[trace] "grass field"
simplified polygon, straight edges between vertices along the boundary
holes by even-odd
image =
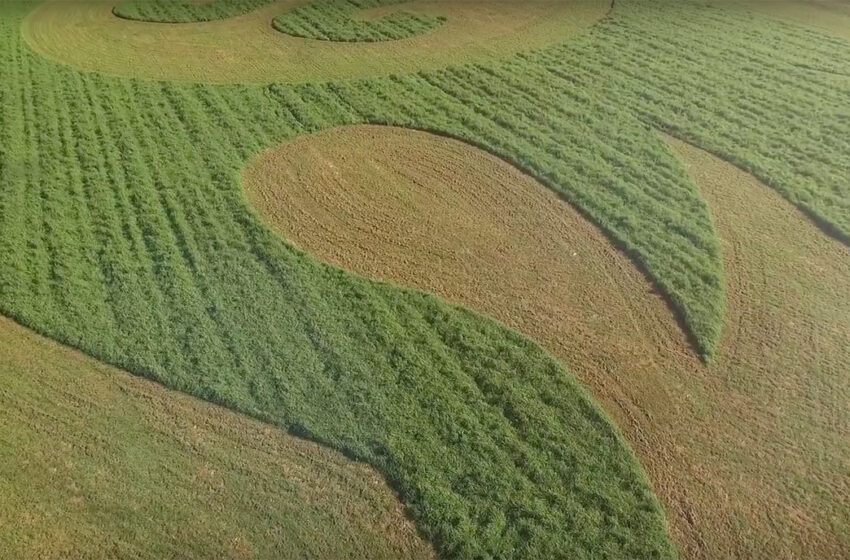
[[[847,245],[850,238],[850,43],[834,34],[706,3],[633,0],[609,2],[421,2],[354,10],[317,2],[124,4],[90,2],[2,3],[0,11],[0,245],[0,312],[41,333],[115,366],[289,430],[374,466],[397,492],[421,535],[445,558],[673,558],[766,557],[842,557],[846,543],[848,468],[841,435],[847,433]],[[368,204],[343,196],[355,184],[364,198],[387,192],[378,177],[402,173],[379,158],[370,169],[361,129],[340,126],[365,124],[421,129],[442,136],[384,128],[386,150],[412,162],[400,178],[433,189],[448,180],[457,196],[532,193],[475,214],[480,231],[463,222],[479,205],[464,199],[415,198],[385,211],[399,217],[386,235],[407,239],[370,254],[378,223],[359,231],[362,243],[338,260],[342,239],[308,227],[323,223],[318,217],[293,234],[291,208],[339,210],[352,201],[350,225]],[[423,211],[447,203],[441,226],[454,233],[445,239],[413,236]],[[283,240],[273,227],[319,257],[359,273],[427,290],[486,315],[478,315],[431,295],[361,277],[327,265]],[[468,267],[477,250],[484,263],[523,261],[538,274],[508,269],[481,276]],[[313,29],[299,38],[271,26],[295,13]],[[558,251],[585,242],[589,257],[570,268]],[[273,196],[280,181],[300,190],[289,208]],[[313,231],[336,250],[329,255],[294,235]],[[387,22],[411,24],[406,38],[380,37]],[[388,259],[379,271],[355,266],[373,253]],[[329,158],[310,148],[317,138],[331,143]],[[284,152],[290,144],[304,147],[303,160]],[[439,263],[418,247],[445,250]],[[392,255],[402,255],[410,266],[399,273]],[[243,174],[260,186],[242,191]],[[353,171],[354,182],[332,178]]]
[[[282,33],[269,23],[306,2],[297,0],[279,0],[227,20],[167,25],[114,18],[110,0],[70,2],[49,1],[32,11],[21,29],[30,48],[50,59],[86,71],[97,71],[119,76],[221,84],[324,81],[411,72],[474,61],[490,61],[531,47],[557,44],[580,33],[604,17],[611,4],[605,0],[581,0],[569,1],[533,0],[521,3],[483,0],[469,1],[438,0],[414,4],[418,16],[449,19],[431,31],[399,42],[341,42],[305,39]]]
[[[184,559],[319,558],[434,559],[433,551],[419,536],[381,477],[373,470],[317,445],[285,434],[276,429],[120,371],[46,340],[5,319],[0,320],[0,451],[0,549],[4,558],[21,560],[63,558],[180,558]]]
[[[850,40],[850,6],[845,0],[777,0],[767,1],[759,0],[745,1],[723,0],[712,0],[709,4],[728,9],[738,9],[779,20],[801,25],[811,29],[830,34]]]
[[[837,294],[850,293],[850,256],[845,246],[827,239],[799,213],[747,174],[679,141],[669,140],[708,202],[724,246],[729,304],[725,337],[711,366],[706,368],[694,357],[667,307],[640,273],[591,225],[547,189],[499,159],[457,141],[405,129],[366,126],[341,128],[297,138],[263,154],[247,166],[242,182],[255,209],[287,239],[332,264],[372,278],[425,290],[493,317],[539,341],[586,383],[623,428],[671,515],[672,528],[687,557],[840,557],[850,544],[843,527],[850,523],[847,470],[850,453],[841,443],[849,427],[850,304]],[[805,434],[791,451],[785,447]]]
[[[186,23],[211,21],[245,15],[251,11],[269,4],[273,0],[176,0],[172,1],[164,0],[127,0],[111,7],[112,14],[121,18],[145,22],[168,23]]]

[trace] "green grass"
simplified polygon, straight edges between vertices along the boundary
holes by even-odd
[[[113,8],[113,13],[118,16],[127,19],[163,23],[183,23],[209,21],[228,18],[244,14],[259,7],[269,4],[272,0],[213,0],[206,2],[188,2],[177,0],[130,0],[118,4]]]
[[[623,440],[577,382],[535,344],[497,324],[424,295],[370,282],[322,265],[286,245],[262,226],[247,206],[237,180],[244,162],[264,147],[305,130],[293,111],[310,120],[334,110],[332,88],[277,91],[263,88],[188,86],[105,78],[57,67],[24,50],[18,30],[23,8],[4,3],[1,64],[9,87],[2,89],[2,172],[0,248],[7,257],[0,271],[0,306],[3,312],[52,337],[133,372],[290,429],[376,466],[400,493],[421,530],[446,558],[674,557],[662,513],[638,465]]]
[[[359,20],[354,18],[359,11],[398,3],[402,0],[316,0],[305,5],[291,9],[272,19],[272,26],[279,31],[297,37],[331,41],[354,42],[371,42],[403,39],[424,33],[438,26],[445,21],[444,17],[398,11],[382,17]],[[177,23],[210,21],[237,16],[267,4],[272,0],[215,0],[203,3],[173,2],[166,0],[133,0],[117,5],[113,11],[117,16],[127,19],[163,23]]]
[[[345,0],[341,2],[333,0],[319,0],[273,18],[273,25],[277,30],[294,36],[321,40],[354,42],[359,41],[369,42],[404,39],[429,31],[445,21],[444,17],[399,11],[379,18],[362,20],[352,19],[361,10],[399,3],[399,0]]]
[[[20,42],[21,5],[3,4],[0,61],[5,84],[0,95],[0,310],[41,332],[137,373],[307,435],[376,466],[401,493],[421,530],[447,558],[664,558],[674,556],[659,507],[622,439],[578,384],[535,344],[489,320],[449,306],[429,296],[369,282],[317,263],[273,236],[247,207],[238,182],[243,164],[262,149],[299,134],[342,124],[381,122],[428,129],[464,139],[512,161],[567,198],[622,246],[670,298],[701,353],[709,357],[719,337],[725,308],[719,248],[704,202],[669,150],[655,137],[655,127],[692,141],[748,169],[844,237],[850,232],[850,193],[848,189],[850,45],[790,26],[740,18],[696,5],[635,0],[619,2],[611,18],[577,41],[492,63],[352,82],[257,86],[194,86],[110,78],[55,66],[27,51]]]
[[[192,559],[330,559],[349,558],[430,560],[434,555],[409,522],[397,500],[372,470],[318,445],[270,429],[267,425],[107,366],[36,335],[2,317],[0,321],[0,489],[0,554],[4,559],[35,560],[54,558],[117,559],[121,558]]]

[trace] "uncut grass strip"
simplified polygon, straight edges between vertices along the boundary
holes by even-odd
[[[480,80],[476,80],[476,76],[469,73],[457,75],[459,83],[465,84],[473,90],[477,88],[489,93],[499,108],[499,112],[509,114],[517,107],[534,107],[532,111],[528,112],[524,110],[513,116],[522,119],[529,113],[536,116],[543,114],[541,131],[546,130],[556,142],[568,137],[573,145],[578,145],[577,139],[598,135],[597,131],[591,128],[589,122],[576,118],[580,112],[589,113],[591,109],[581,111],[572,101],[576,98],[564,99],[530,95],[515,85],[509,77],[488,70]],[[620,173],[626,173],[635,185],[648,185],[643,189],[651,197],[656,199],[660,204],[679,207],[683,202],[692,205],[700,200],[694,189],[660,189],[655,185],[649,186],[646,180],[645,166],[638,163],[632,155],[636,149],[654,157],[644,160],[657,162],[658,151],[650,152],[643,143],[638,146],[631,142],[626,150],[612,148],[607,142],[593,146],[592,152],[601,153],[603,159]],[[495,91],[487,91],[490,77],[495,78],[497,82],[508,86]],[[593,107],[592,111],[601,111],[606,114],[617,113],[616,108],[609,106]],[[630,116],[621,113],[619,117],[622,122],[633,120]],[[566,114],[563,108],[568,105],[573,105]],[[666,174],[665,178],[673,180],[673,174]],[[678,174],[674,179],[680,182],[682,175]],[[606,134],[606,138],[614,138],[613,134]],[[549,108],[549,112],[541,112],[545,108]],[[703,213],[707,219],[707,209]],[[702,224],[709,224],[705,219]],[[523,92],[517,95],[517,91]]]
[[[0,154],[0,231],[0,250],[4,256],[5,265],[0,272],[0,293],[8,294],[17,301],[23,298],[27,293],[20,279],[26,274],[26,263],[23,257],[26,243],[25,227],[26,207],[25,198],[27,194],[25,174],[27,156],[24,148],[26,141],[26,130],[23,118],[23,96],[18,95],[22,78],[19,60],[22,50],[12,43],[0,53],[11,70],[3,75],[9,87],[0,88]],[[9,24],[0,20],[0,29]],[[4,38],[10,35],[4,32]]]
[[[86,115],[75,119],[68,119],[69,127],[68,134],[74,149],[75,167],[84,169],[80,175],[81,205],[81,214],[87,215],[92,244],[87,246],[90,252],[89,262],[95,263],[102,287],[103,300],[87,299],[92,303],[100,301],[107,305],[90,304],[89,319],[99,315],[104,322],[100,326],[105,329],[118,329],[121,323],[136,318],[135,310],[142,309],[141,303],[120,311],[113,305],[126,289],[130,291],[125,295],[131,297],[137,294],[136,286],[126,285],[128,268],[121,263],[128,262],[124,257],[130,249],[131,238],[127,235],[128,223],[121,227],[112,214],[118,212],[119,204],[114,190],[103,187],[110,184],[107,160],[112,165],[121,160],[101,156],[94,152],[88,140],[101,134],[90,116],[92,111],[84,81],[79,75],[73,75],[66,85],[64,113]],[[119,350],[113,344],[106,352],[114,359]]]
[[[162,312],[164,305],[164,291],[150,288],[157,285],[155,281],[156,274],[147,243],[144,212],[140,212],[140,194],[149,180],[146,169],[137,156],[143,147],[135,136],[131,142],[127,135],[114,132],[130,130],[129,122],[119,116],[129,113],[125,110],[128,91],[96,90],[88,84],[86,96],[89,100],[88,111],[95,115],[101,141],[106,150],[105,165],[109,170],[109,184],[113,187],[117,213],[120,217],[120,227],[117,222],[114,227],[121,230],[125,239],[126,256],[121,259],[131,264],[132,277],[139,287],[132,294],[122,293],[123,299],[139,295],[132,306],[138,311],[132,315],[121,314],[123,321],[137,325],[145,325],[149,330],[153,324],[162,330],[159,335],[168,336],[172,333]],[[177,353],[173,347],[169,353],[171,360],[176,359]]]
[[[305,84],[296,86],[296,91],[300,98],[315,108],[320,117],[318,121],[322,123],[321,129],[358,122],[357,111],[353,111],[350,105],[324,85]]]
[[[75,221],[67,219],[73,208],[75,199],[68,196],[67,188],[53,189],[46,186],[54,184],[70,185],[67,169],[71,167],[70,162],[63,161],[57,114],[56,91],[53,87],[43,87],[42,73],[37,71],[38,76],[36,82],[43,93],[40,102],[34,104],[34,118],[41,154],[47,156],[43,164],[44,173],[38,181],[40,192],[40,213],[44,222],[40,229],[45,237],[43,242],[47,255],[48,275],[47,280],[51,289],[54,305],[64,308],[64,314],[77,320],[82,320],[86,315],[85,310],[79,306],[73,297],[73,289],[85,289],[86,282],[79,274],[79,252],[74,240]]]
[[[657,268],[651,259],[652,253],[645,253],[642,245],[633,242],[628,229],[624,229],[622,220],[611,220],[608,216],[617,216],[598,203],[602,192],[593,197],[588,196],[580,191],[570,190],[562,192],[568,200],[579,207],[591,220],[599,225],[631,255],[646,274],[657,282],[664,292],[668,293],[671,307],[679,313],[686,326],[685,330],[689,333],[695,348],[706,356],[711,354],[711,349],[719,331],[719,320],[710,317],[722,316],[722,303],[717,304],[715,311],[710,311],[707,320],[701,319],[702,313],[690,311],[690,299],[679,289],[690,284],[675,280],[667,281],[663,275],[656,272],[663,269]],[[538,178],[556,190],[561,190],[557,185],[572,184],[572,180],[552,176],[546,171]],[[512,151],[504,152],[485,143],[483,148],[510,161]],[[610,187],[615,187],[616,183],[611,182],[607,177],[600,176],[599,180]],[[622,199],[614,199],[606,208],[616,208],[622,203]],[[482,138],[481,131],[470,136],[478,139]],[[558,153],[555,157],[570,157],[567,153]],[[455,133],[460,139],[467,137],[462,133]],[[576,181],[586,181],[587,177],[583,175]],[[534,176],[536,166],[529,163]],[[523,169],[529,166],[520,164]],[[544,169],[553,169],[545,166]],[[433,105],[434,101],[428,100]]]
[[[53,304],[60,305],[54,299],[55,294],[51,288],[49,278],[49,254],[47,245],[49,233],[45,231],[42,190],[48,188],[44,183],[41,163],[48,160],[39,148],[39,125],[36,111],[34,70],[32,66],[33,59],[25,55],[19,59],[21,70],[21,99],[23,132],[22,145],[26,159],[26,165],[22,178],[25,185],[25,210],[26,215],[25,228],[27,235],[26,247],[27,259],[26,271],[28,272],[27,285],[29,292],[27,299],[43,302],[47,305],[46,310]],[[35,308],[30,311],[38,316],[43,313],[42,309]]]
[[[652,114],[654,111],[647,110],[646,112],[650,114]]]
[[[80,264],[79,271],[82,276],[81,280],[94,300],[102,301],[106,299],[106,290],[103,276],[98,273],[100,269],[90,248],[95,246],[96,239],[91,227],[91,217],[88,211],[81,173],[76,164],[74,148],[75,141],[68,112],[64,110],[56,110],[54,116],[58,124],[57,134],[61,141],[62,165],[67,171],[66,183],[70,194],[68,211],[73,213],[74,227],[69,239],[77,240],[80,244],[76,257]],[[86,313],[87,317],[83,323],[90,329],[115,327],[110,322],[112,318],[109,313],[89,308]],[[58,88],[57,97],[63,109],[68,106],[68,96],[74,87],[72,76],[63,73],[61,87]]]
[[[317,122],[311,114],[310,107],[300,97],[295,89],[287,85],[281,84],[268,87],[270,91],[288,113],[292,115],[293,122],[297,124],[296,130],[300,134],[321,130],[321,123]]]
[[[177,252],[177,241],[163,213],[161,200],[155,191],[164,187],[165,179],[157,176],[158,167],[152,164],[155,149],[149,144],[146,150],[134,145],[127,135],[118,134],[116,146],[121,154],[131,154],[125,161],[125,177],[134,177],[134,189],[127,188],[127,196],[137,220],[141,234],[145,254],[140,257],[141,262],[150,262],[153,275],[163,297],[169,329],[181,354],[190,362],[197,365],[203,364],[205,360],[216,355],[217,347],[205,348],[197,333],[202,332],[205,326],[205,314],[199,293],[193,285],[190,269]],[[134,130],[126,119],[133,111],[107,110],[95,100],[94,107],[100,110],[99,121],[109,123],[105,130]],[[126,333],[127,343],[145,344],[131,331]],[[135,300],[145,313],[149,304]],[[165,368],[157,367],[157,378],[161,378]],[[150,325],[152,321],[140,319],[139,325]],[[193,326],[188,328],[184,325],[187,318]],[[131,296],[122,292],[120,297],[124,299]],[[131,324],[124,327],[130,329],[139,328]],[[175,305],[181,298],[185,305]],[[144,160],[138,154],[146,154]],[[132,278],[138,278],[134,272]]]
[[[629,165],[625,172],[633,171],[635,176],[646,174],[638,173],[638,166],[630,162],[625,152],[617,152],[607,147],[607,143],[594,146],[593,152],[602,151],[602,158],[615,169],[625,164]],[[503,89],[497,92],[490,92],[490,98],[496,100],[494,112],[501,114],[505,118],[521,119],[524,115],[511,115],[510,111],[513,106],[506,90]],[[564,145],[565,134],[574,135],[575,131],[561,127],[553,120],[544,117],[546,121],[541,131],[546,130],[554,145]],[[672,198],[664,191],[655,187],[644,189],[645,194],[665,207],[680,201]],[[459,76],[455,83],[466,84],[471,91],[476,91],[481,88],[486,88],[486,83],[475,83],[471,75]],[[680,231],[679,233],[689,238],[692,242],[696,240],[691,232]],[[521,100],[516,104],[529,104],[534,101],[529,98]],[[580,142],[572,141],[568,143],[575,149],[579,149]],[[588,130],[577,135],[584,139],[588,136]],[[652,212],[654,205],[650,203],[644,209]],[[558,106],[547,103],[543,103],[539,108],[546,106]],[[631,200],[632,204],[638,203],[637,200]],[[645,180],[639,184],[647,183]],[[486,93],[486,89],[480,89]],[[708,223],[707,219],[702,223]]]
[[[243,364],[248,360],[247,356],[241,354],[232,338],[232,333],[236,331],[236,325],[222,322],[223,318],[219,311],[223,306],[221,298],[214,296],[205,268],[206,259],[201,256],[198,247],[197,230],[193,230],[185,220],[187,214],[192,214],[192,208],[201,208],[199,201],[207,199],[199,192],[197,197],[185,198],[181,195],[187,187],[183,187],[174,191],[161,191],[158,198],[161,210],[167,221],[176,245],[190,273],[195,288],[204,304],[205,315],[213,327],[217,342],[216,346],[224,350],[222,356],[215,358],[216,363],[225,363],[227,357],[234,361],[228,365],[236,371],[244,371]],[[164,156],[177,149],[181,142],[177,141],[180,130],[185,130],[185,124],[179,120],[178,116],[166,106],[162,110],[157,119],[149,119],[136,125],[144,128],[149,122],[168,123],[168,129],[176,133],[174,146],[168,136],[148,148]],[[190,132],[186,133],[184,142],[192,143],[196,145],[200,137],[212,137],[216,134],[199,131],[194,138]],[[198,176],[193,170],[191,175],[183,178],[181,185],[194,184]],[[189,161],[192,170],[208,168],[207,162]],[[226,161],[226,154],[214,152],[222,161]],[[215,218],[219,224],[227,222],[222,215]],[[201,151],[208,158],[210,150],[205,149]],[[156,130],[149,130],[151,135],[155,135]],[[212,182],[214,177],[210,176],[206,178]],[[207,219],[206,224],[212,223],[212,219]],[[220,225],[204,234],[218,229]]]
[[[229,96],[222,95],[214,88],[194,88],[190,92],[184,93],[185,98],[190,96],[198,102],[193,108],[197,114],[203,113],[205,119],[214,121],[216,132],[223,129],[228,131],[228,144],[232,149],[231,154],[236,157],[219,159],[219,161],[245,161],[258,150],[258,146],[270,144],[273,140],[267,136],[265,131],[232,104],[227,101]],[[225,154],[217,154],[221,156]]]
[[[658,76],[670,76],[667,82],[680,88],[690,90],[709,87],[714,88],[721,84],[726,89],[731,89],[744,100],[758,99],[764,101],[767,106],[771,103],[778,104],[782,115],[794,115],[801,109],[799,103],[787,102],[789,92],[799,90],[803,87],[803,91],[812,101],[816,99],[823,104],[823,91],[817,92],[806,87],[798,81],[785,80],[782,77],[790,68],[784,65],[769,73],[766,69],[754,72],[747,68],[743,68],[735,72],[729,72],[728,65],[685,64],[672,60],[662,66],[644,62],[646,68],[652,68],[652,74]],[[637,53],[629,52],[626,66],[632,67],[646,60]],[[759,81],[759,87],[754,87],[750,84],[761,77],[766,78]],[[723,56],[715,54],[702,55],[710,58]],[[676,47],[671,53],[679,49],[684,48],[684,44]],[[712,95],[714,91],[710,90],[706,94]],[[743,81],[740,76],[747,76]]]
[[[235,371],[245,372],[244,364],[257,360],[240,350],[233,337],[239,330],[238,325],[223,312],[226,307],[224,297],[214,288],[216,279],[210,277],[210,265],[221,259],[221,252],[227,248],[219,239],[240,239],[240,232],[230,217],[199,203],[211,197],[198,187],[198,175],[194,173],[181,181],[183,187],[177,190],[160,193],[160,200],[180,250],[191,271],[197,287],[205,303],[207,314],[217,327],[216,332],[223,347],[234,361],[231,365]],[[168,129],[176,132],[175,140],[181,138],[179,131],[183,130],[183,143],[197,144],[201,138],[218,137],[217,130],[198,130],[196,135],[188,131],[174,113],[166,111],[157,117],[141,121],[137,126],[144,126],[149,122],[165,123]],[[196,170],[209,168],[208,158],[229,161],[227,154],[218,149],[202,149],[203,161],[191,162]],[[165,139],[155,144],[158,149],[163,155],[178,149],[182,142]],[[213,237],[209,235],[220,230],[225,227],[226,234]],[[259,355],[268,364],[267,352],[263,350]],[[207,176],[208,182],[214,183],[213,176]]]
[[[659,46],[670,43],[669,59],[666,58],[662,73],[679,78],[691,79],[697,75],[702,75],[702,84],[715,84],[718,76],[729,75],[739,78],[722,80],[734,87],[740,86],[742,76],[749,80],[762,76],[767,78],[762,85],[768,90],[752,89],[747,93],[780,103],[793,114],[800,108],[792,104],[786,103],[784,95],[774,95],[780,92],[787,95],[787,88],[801,89],[811,95],[821,103],[825,102],[824,92],[810,88],[808,82],[793,81],[785,77],[788,71],[793,69],[789,62],[781,62],[777,55],[768,58],[768,53],[761,57],[752,57],[750,49],[743,45],[732,50],[713,49],[708,46],[694,46],[687,36],[678,41],[671,43],[670,38],[658,36]],[[695,63],[684,73],[674,71],[665,65],[668,61],[671,65],[684,65],[679,61],[682,57],[677,55],[684,47],[701,53],[698,60],[690,60]],[[720,64],[719,60],[735,60],[738,70],[733,74],[729,72],[730,64]],[[623,54],[633,58],[638,55],[632,48]],[[639,57],[643,64],[657,64],[644,57]],[[636,45],[637,49],[646,51],[646,46]],[[728,38],[723,41],[724,46],[729,43]],[[749,58],[751,64],[742,64]]]

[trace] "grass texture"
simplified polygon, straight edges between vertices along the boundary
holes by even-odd
[[[0,557],[18,560],[42,560],[50,558],[120,559],[127,558],[234,559],[338,559],[342,558],[431,560],[435,557],[378,473],[323,447],[286,434],[267,425],[108,366],[37,335],[5,319],[0,319],[0,494]]]
[[[850,299],[836,295],[850,293],[850,252],[839,242],[828,238],[777,194],[737,168],[682,142],[666,138],[707,201],[724,247],[727,299],[724,335],[710,366],[695,358],[664,301],[654,295],[652,286],[602,234],[548,189],[498,158],[456,140],[402,128],[358,124],[300,136],[262,153],[247,165],[242,182],[251,203],[276,232],[323,261],[367,277],[421,289],[497,319],[538,341],[575,374],[610,412],[636,452],[668,514],[671,532],[685,559],[841,557],[850,544],[850,489],[844,483],[850,448],[842,444],[850,425]]]
[[[120,3],[114,7],[113,12],[118,17],[134,20],[161,23],[180,23],[203,22],[229,18],[242,15],[272,2],[274,0],[220,0],[200,1],[160,0],[131,0]]]
[[[446,17],[398,11],[379,18],[363,19],[353,19],[357,11],[399,3],[399,0],[346,0],[341,2],[334,0],[319,0],[277,16],[273,20],[274,29],[298,37],[322,40],[349,42],[373,42],[404,39],[430,31],[445,22]]]
[[[17,29],[26,6],[3,4],[1,64],[10,87],[2,90],[2,174],[0,250],[8,256],[0,272],[0,306],[5,314],[96,357],[213,402],[224,404],[328,445],[378,468],[399,492],[422,532],[445,558],[509,558],[674,557],[664,519],[642,471],[620,435],[575,379],[531,341],[485,318],[452,307],[431,296],[373,283],[328,267],[286,245],[260,223],[245,202],[237,180],[244,162],[263,147],[304,130],[299,118],[315,118],[334,106],[303,104],[307,91],[239,87],[219,88],[111,79],[60,68],[26,51]]]
[[[126,20],[113,15],[111,0],[47,1],[33,10],[20,29],[30,47],[44,57],[87,71],[96,71],[119,76],[175,81],[231,84],[236,83],[321,82],[413,72],[428,68],[498,59],[506,55],[538,46],[559,44],[583,32],[604,17],[610,7],[610,0],[528,0],[524,2],[462,2],[442,0],[404,5],[404,11],[432,17],[445,17],[447,21],[427,33],[416,35],[402,41],[348,42],[309,40],[281,33],[272,27],[272,21],[285,10],[281,3],[271,3],[239,17],[187,25],[167,25]],[[373,17],[398,7],[389,6],[359,15]]]
[[[0,270],[0,309],[26,324],[110,362],[313,437],[377,466],[403,495],[422,531],[450,558],[672,557],[659,508],[621,439],[575,381],[534,344],[488,320],[450,307],[430,297],[368,282],[321,265],[275,238],[247,207],[238,183],[242,165],[264,148],[297,135],[343,124],[374,122],[429,129],[463,139],[515,163],[574,204],[632,256],[670,298],[703,356],[710,356],[720,336],[725,300],[720,250],[708,211],[694,184],[652,129],[660,128],[705,147],[757,175],[841,236],[850,231],[847,188],[849,44],[796,28],[690,4],[638,1],[619,2],[611,17],[575,42],[493,62],[350,82],[229,86],[185,85],[108,78],[57,67],[23,49],[18,28],[24,7],[4,3],[2,65],[7,87],[1,90],[0,249],[6,258]]]

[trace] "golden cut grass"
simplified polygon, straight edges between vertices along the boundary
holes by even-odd
[[[435,559],[429,544],[420,537],[395,495],[376,471],[317,444],[288,435],[278,429],[123,372],[46,339],[0,317],[0,506],[0,556],[11,559],[82,558],[92,559],[147,558],[216,559],[302,558]]]
[[[306,39],[282,33],[270,25],[274,18],[305,3],[298,0],[277,1],[232,18],[198,23],[162,24],[122,19],[112,14],[114,0],[50,1],[34,9],[22,25],[22,34],[29,47],[46,58],[85,71],[95,71],[113,75],[188,82],[217,83],[255,83],[325,81],[413,72],[456,64],[490,61],[518,51],[559,43],[579,34],[604,17],[611,5],[605,0],[503,2],[438,0],[404,6],[406,11],[424,16],[443,17],[447,20],[429,32],[400,41],[357,43]]]
[[[755,558],[838,557],[850,544],[841,527],[850,521],[850,480],[846,473],[850,452],[841,442],[850,427],[850,305],[842,295],[850,292],[850,255],[844,246],[825,237],[800,213],[746,173],[676,140],[669,141],[708,201],[724,245],[729,299],[728,319],[715,361],[707,368],[692,355],[672,315],[646,279],[595,228],[549,190],[500,159],[458,141],[418,131],[376,126],[353,126],[298,138],[266,152],[250,163],[242,177],[247,196],[262,217],[284,237],[327,262],[368,277],[425,290],[495,318],[539,341],[583,380],[614,417],[643,462],[669,516],[674,535],[687,558],[751,557]]]

